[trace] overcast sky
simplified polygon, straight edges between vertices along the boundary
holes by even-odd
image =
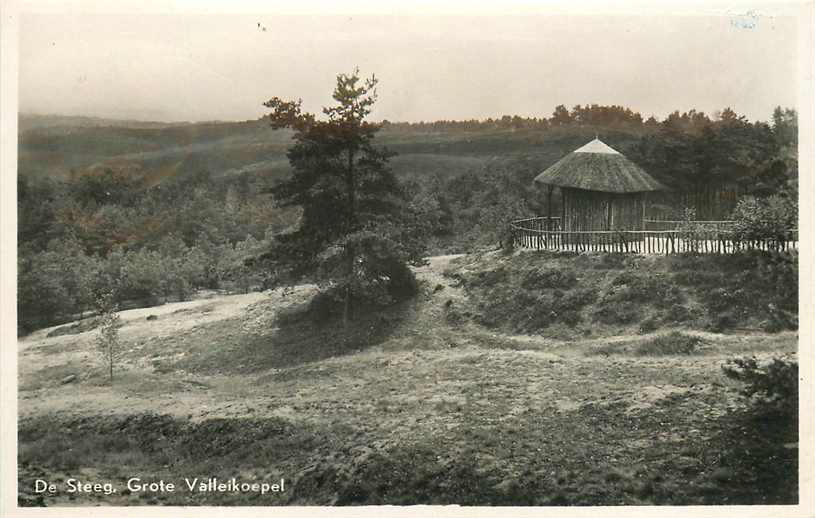
[[[659,118],[674,110],[696,109],[710,113],[728,106],[752,119],[769,120],[774,105],[796,106],[797,42],[795,19],[778,17],[642,16],[638,17],[532,16],[433,17],[180,15],[77,16],[25,15],[20,22],[19,103],[22,112],[173,121],[254,119],[266,112],[261,104],[270,97],[301,98],[310,112],[330,103],[335,74],[359,67],[364,75],[374,73],[380,78],[379,99],[373,118],[408,121],[497,117],[502,115],[549,116],[557,104],[620,104]]]

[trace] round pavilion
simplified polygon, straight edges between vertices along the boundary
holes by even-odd
[[[552,189],[559,186],[562,196],[561,227],[563,231],[642,230],[645,210],[645,193],[665,189],[662,185],[629,159],[600,140],[595,139],[564,157],[536,177],[533,182],[548,186],[550,208]]]

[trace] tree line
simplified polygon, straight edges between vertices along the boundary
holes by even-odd
[[[100,294],[110,292],[114,303],[122,307],[154,304],[170,300],[184,300],[199,289],[225,289],[243,291],[263,286],[265,272],[247,267],[246,261],[268,247],[272,235],[296,221],[297,213],[273,207],[268,195],[269,182],[261,177],[214,178],[207,172],[170,179],[157,185],[147,186],[140,178],[107,169],[99,175],[84,175],[72,181],[45,177],[18,177],[18,331],[22,333],[44,326],[70,320],[95,309],[94,302]]]
[[[709,115],[701,111],[691,110],[683,112],[676,110],[660,120],[654,114],[646,117],[631,108],[619,105],[602,105],[594,103],[583,105],[579,104],[569,108],[562,104],[555,107],[550,117],[525,117],[517,115],[504,115],[497,118],[408,122],[382,121],[382,128],[388,131],[463,131],[527,129],[544,130],[555,128],[591,127],[621,129],[643,132],[657,131],[661,128],[681,126],[689,129],[698,128],[717,121],[746,120],[743,116],[738,116],[732,108],[726,107],[719,112]],[[774,126],[781,120],[786,123],[796,118],[795,110],[777,107],[770,124]],[[767,124],[757,120],[754,124]]]

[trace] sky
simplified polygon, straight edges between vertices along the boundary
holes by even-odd
[[[379,100],[371,116],[374,120],[409,121],[498,117],[505,115],[548,117],[556,105],[617,104],[660,118],[675,110],[699,110],[711,114],[728,106],[752,120],[769,120],[774,106],[797,107],[797,20],[779,16],[587,16],[583,15],[465,16],[168,15],[22,15],[19,27],[19,110],[24,113],[76,115],[157,121],[254,120],[268,111],[261,104],[273,96],[302,100],[305,110],[315,112],[329,104],[336,75],[359,67],[361,74],[379,77]]]

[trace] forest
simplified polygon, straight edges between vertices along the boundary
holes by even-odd
[[[285,232],[290,232],[304,216],[298,207],[280,203],[274,188],[292,174],[286,155],[293,131],[272,128],[266,118],[257,121],[168,125],[23,115],[20,123],[18,189],[18,334],[71,320],[93,309],[100,293],[111,292],[122,308],[189,299],[198,290],[252,291],[275,285],[279,274],[261,259]],[[549,117],[533,118],[506,115],[498,119],[409,123],[382,121],[375,140],[390,153],[384,164],[392,170],[408,209],[411,234],[424,236],[422,247],[429,256],[497,247],[509,220],[543,214],[545,197],[531,184],[535,175],[597,134],[672,190],[653,200],[648,209],[650,217],[679,218],[693,194],[712,192],[731,201],[736,211],[718,219],[762,215],[788,227],[797,224],[797,115],[794,109],[776,107],[769,122],[751,121],[728,108],[711,115],[696,111],[674,112],[662,120],[644,116],[625,106],[557,106]]]

